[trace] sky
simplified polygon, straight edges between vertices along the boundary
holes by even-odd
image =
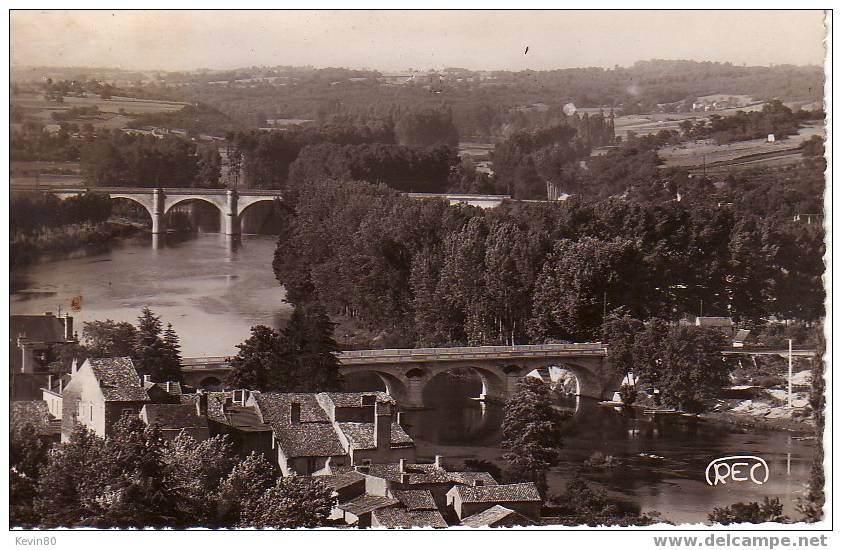
[[[469,69],[534,70],[592,66],[604,67],[627,66],[641,59],[687,59],[753,65],[786,64],[824,64],[824,14],[820,11],[445,11],[166,11],[11,11],[11,59],[13,65],[112,67],[135,70],[191,70],[283,65],[362,68],[390,70],[460,67]]]

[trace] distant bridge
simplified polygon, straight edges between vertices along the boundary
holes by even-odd
[[[428,383],[437,375],[453,369],[467,369],[477,373],[482,383],[481,399],[502,401],[515,391],[519,380],[534,370],[544,371],[552,365],[571,371],[577,377],[578,395],[599,399],[610,399],[619,386],[621,379],[607,363],[607,348],[599,343],[562,344],[399,349],[349,351],[337,353],[342,374],[374,373],[381,379],[388,393],[402,406],[410,408],[423,407],[423,392]],[[184,358],[182,369],[185,383],[197,387],[221,386],[231,369],[229,358],[224,357]]]
[[[256,204],[265,203],[271,204],[274,200],[282,198],[279,190],[247,190],[187,188],[140,188],[118,187],[98,187],[89,189],[50,189],[46,191],[62,198],[67,198],[85,193],[89,191],[106,194],[112,199],[126,199],[141,205],[150,215],[152,222],[152,234],[166,233],[166,215],[177,205],[187,201],[196,200],[210,204],[220,212],[220,231],[227,235],[239,235],[241,230],[240,220],[249,207]]]

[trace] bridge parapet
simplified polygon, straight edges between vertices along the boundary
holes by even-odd
[[[584,344],[557,344],[498,346],[484,346],[441,348],[418,348],[344,351],[337,354],[343,365],[381,363],[424,362],[431,361],[453,361],[541,357],[560,357],[567,356],[576,357],[587,356],[606,357],[608,348],[601,343],[586,343]]]

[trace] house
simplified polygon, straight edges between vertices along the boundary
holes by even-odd
[[[76,343],[73,331],[73,316],[56,316],[51,311],[41,315],[10,315],[9,339],[10,347],[9,361],[11,400],[35,400],[41,397],[40,388],[46,384],[48,374],[57,373],[63,350]]]
[[[203,441],[209,438],[207,415],[202,415],[199,408],[188,403],[147,403],[141,409],[139,414],[141,419],[148,425],[156,425],[161,429],[163,437],[170,440],[183,433],[190,436],[197,441]]]
[[[119,358],[90,358],[71,374],[71,380],[64,388],[62,395],[62,441],[68,440],[77,424],[83,425],[102,437],[106,437],[111,434],[113,424],[124,414],[139,414],[142,406],[151,401],[133,364],[130,357]]]
[[[162,422],[166,433],[175,436],[180,429],[174,422],[176,418],[186,419],[186,409],[176,413],[176,409],[149,408],[141,415],[145,406],[151,404],[179,406],[181,397],[181,386],[176,382],[152,383],[148,375],[141,377],[135,369],[131,358],[89,358],[78,369],[74,360],[69,381],[59,378],[57,388],[50,379],[51,387],[41,389],[46,402],[54,407],[61,406],[61,425],[62,441],[68,440],[76,426],[80,424],[102,437],[110,436],[114,424],[123,414],[139,415],[149,423]],[[201,435],[201,421],[191,419],[182,427]]]
[[[534,521],[538,521],[543,500],[532,482],[501,485],[487,485],[480,483],[476,483],[472,486],[464,485],[457,485],[447,492],[447,506],[452,508],[460,520],[464,520],[469,517],[499,505],[514,511]]]
[[[232,391],[206,391],[200,390],[194,394],[182,394],[181,402],[195,407],[199,414],[206,418],[210,437],[225,435],[236,451],[244,455],[254,452],[262,454],[270,461],[274,459],[272,428],[264,423],[254,409],[245,406],[245,398],[246,392],[242,390],[236,392]]]
[[[513,510],[500,505],[494,505],[494,506],[476,514],[467,517],[462,520],[461,524],[465,526],[476,528],[485,527],[510,527],[534,525],[535,522],[521,514]]]
[[[277,462],[284,474],[323,475],[364,462],[395,462],[402,458],[415,460],[415,443],[397,422],[394,401],[384,392],[342,393],[321,393],[317,394],[260,392],[249,393],[246,406],[254,409],[262,422],[271,427]]]
[[[361,528],[372,527],[372,513],[377,510],[398,505],[399,500],[389,497],[368,494],[364,494],[346,502],[340,502],[337,507],[342,513],[342,519],[349,525],[354,525]]]
[[[479,484],[496,485],[496,480],[489,474],[485,472],[462,472],[448,471],[445,467],[443,457],[437,456],[435,462],[431,464],[412,463],[406,460],[400,460],[396,463],[386,464],[372,464],[357,466],[357,470],[366,476],[366,492],[370,494],[389,495],[397,495],[405,491],[429,491],[438,509],[443,511],[447,505],[447,494],[454,486]]]

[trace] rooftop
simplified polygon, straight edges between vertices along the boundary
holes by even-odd
[[[145,411],[148,424],[157,424],[163,429],[203,428],[207,428],[207,422],[205,418],[200,417],[197,413],[197,409],[189,404],[166,404],[150,403],[143,406]]]
[[[485,485],[497,485],[496,480],[489,474],[485,472],[451,472],[441,468],[437,468],[434,464],[406,464],[403,472],[409,476],[408,484],[444,484],[448,483],[463,484],[472,483],[476,480],[480,480]],[[402,475],[399,464],[371,464],[368,471],[369,475],[382,478],[397,483],[402,483]]]
[[[9,320],[9,329],[10,339],[16,340],[19,334],[32,341],[45,342],[64,342],[65,330],[63,318],[50,314],[43,315],[10,315]]]
[[[352,470],[339,474],[320,476],[317,478],[328,487],[337,490],[347,487],[356,483],[365,481],[365,476],[358,472]]]
[[[336,424],[339,430],[345,435],[349,442],[351,448],[356,449],[376,449],[374,437],[374,423],[346,422],[337,422]],[[414,441],[403,429],[397,422],[392,422],[391,429],[391,448],[409,447],[414,446]]]
[[[344,503],[341,503],[337,506],[344,511],[358,516],[371,512],[377,509],[395,505],[400,503],[397,499],[375,495],[364,494]]]
[[[403,491],[394,491],[393,496],[398,499],[405,508],[409,510],[438,510],[430,490],[405,490]]]
[[[515,511],[500,505],[496,505],[488,509],[463,519],[462,525],[476,528],[490,526],[494,526],[499,524],[510,525],[530,525],[534,523],[529,519]]]
[[[416,527],[421,528],[425,527],[442,528],[446,528],[447,524],[441,514],[438,510],[412,510],[396,507],[376,509],[373,514],[380,526],[388,528],[411,528]]]
[[[454,488],[459,494],[463,502],[543,502],[533,482],[523,483],[501,485],[489,485],[475,486],[459,485]]]
[[[131,358],[126,357],[118,358],[91,358],[87,360],[95,377],[99,382],[102,393],[106,401],[119,402],[126,402],[149,401],[148,396],[133,365]]]

